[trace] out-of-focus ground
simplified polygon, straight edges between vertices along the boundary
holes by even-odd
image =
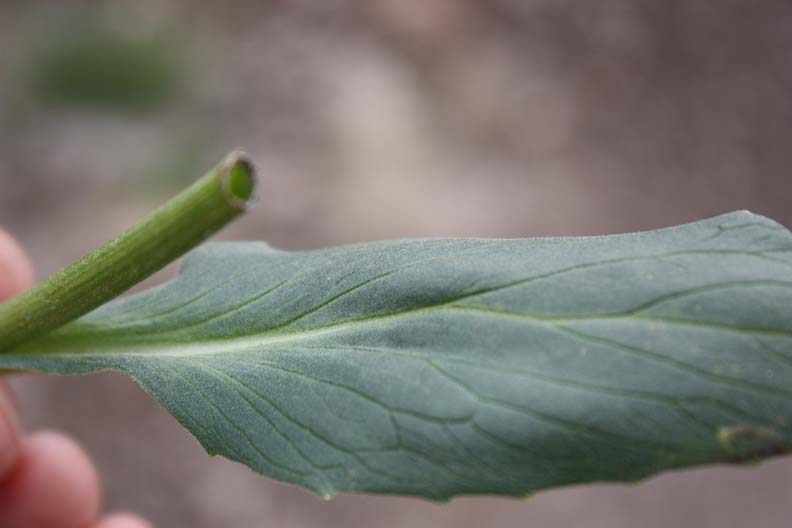
[[[281,248],[306,248],[394,237],[577,235],[630,231],[676,224],[736,209],[752,209],[792,226],[792,2],[785,0],[658,1],[654,0],[375,0],[364,2],[325,0],[209,2],[144,0],[135,2],[3,2],[0,6],[0,224],[15,233],[34,256],[41,277],[54,272],[124,229],[222,157],[233,146],[244,146],[260,166],[260,200],[254,211],[220,236],[233,239],[264,239]],[[597,485],[545,492],[527,501],[463,497],[443,506],[416,499],[344,495],[328,503],[298,489],[258,477],[242,465],[207,457],[195,440],[126,377],[110,373],[77,378],[24,377],[14,380],[27,428],[58,427],[77,437],[94,453],[107,487],[107,507],[136,509],[164,527],[458,527],[565,526],[608,527],[788,527],[792,516],[792,459],[776,460],[755,468],[712,468],[665,475],[635,486]],[[147,284],[167,279],[173,266]]]

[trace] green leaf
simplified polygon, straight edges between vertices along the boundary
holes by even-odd
[[[56,331],[0,355],[0,367],[72,374],[111,369],[127,372],[183,423],[212,454],[221,454],[277,479],[299,484],[328,497],[339,491],[411,494],[442,500],[458,494],[490,493],[522,496],[549,487],[592,481],[633,481],[666,469],[725,462],[747,462],[792,450],[792,234],[769,219],[740,212],[680,227],[627,235],[585,238],[410,240],[373,243],[302,252],[280,252],[259,243],[207,244],[186,258],[179,278],[161,288],[109,304]]]

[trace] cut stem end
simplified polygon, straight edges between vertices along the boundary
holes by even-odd
[[[245,211],[252,201],[254,196],[254,190],[256,183],[256,175],[255,168],[253,163],[247,154],[240,150],[235,150],[224,160],[220,172],[221,184],[224,195],[229,205],[241,211]]]

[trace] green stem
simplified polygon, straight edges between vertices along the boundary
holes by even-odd
[[[120,236],[24,293],[0,305],[0,352],[4,352],[23,342],[51,331],[89,312],[121,294],[184,254],[244,212],[252,194],[255,181],[253,165],[243,153],[235,151],[197,182]]]

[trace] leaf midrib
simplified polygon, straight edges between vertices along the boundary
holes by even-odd
[[[565,324],[578,322],[614,320],[637,320],[652,323],[693,326],[715,330],[785,337],[792,337],[792,332],[777,328],[757,327],[720,322],[668,317],[641,315],[647,310],[663,303],[699,293],[727,288],[765,286],[792,287],[792,283],[772,280],[733,281],[709,285],[699,288],[682,290],[642,304],[628,311],[590,315],[584,314],[561,317],[527,313],[494,307],[459,303],[467,299],[489,293],[493,290],[471,292],[429,306],[420,306],[399,311],[352,319],[311,328],[304,328],[283,332],[276,331],[287,326],[299,319],[248,335],[205,337],[200,340],[183,341],[164,338],[167,334],[155,334],[157,338],[107,334],[98,338],[88,335],[59,336],[59,340],[66,338],[72,344],[99,342],[115,347],[144,346],[150,349],[140,352],[125,352],[125,354],[142,355],[156,354],[178,356],[216,353],[216,347],[219,343],[225,351],[244,350],[254,345],[259,347],[310,339],[354,329],[361,326],[449,311],[454,312],[472,312],[521,319],[536,323],[558,327]],[[179,348],[180,353],[165,353],[151,348]],[[213,347],[213,350],[199,351],[206,347]],[[57,353],[61,355],[84,355],[78,354]],[[198,350],[187,352],[186,348]],[[316,312],[316,307],[307,313]],[[170,333],[181,332],[181,328]],[[320,307],[327,306],[325,301]]]

